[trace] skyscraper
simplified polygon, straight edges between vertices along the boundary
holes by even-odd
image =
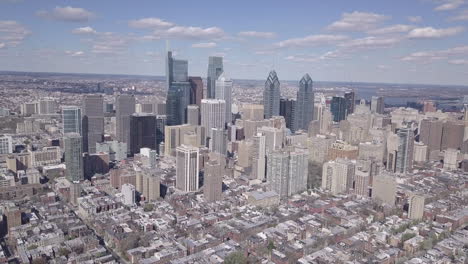
[[[224,100],[216,99],[202,99],[201,116],[201,125],[205,128],[205,132],[207,137],[211,137],[211,128],[217,128],[224,129],[226,121],[225,120],[226,104]]]
[[[140,113],[138,114],[134,114],[130,116],[130,128],[131,126],[130,135],[130,154],[133,155],[140,152],[140,149],[145,147],[152,149],[156,149],[156,116],[149,114]]]
[[[396,178],[393,174],[383,173],[374,177],[373,176],[372,193],[372,198],[380,202],[385,203],[391,206],[395,206],[396,191],[397,189]]]
[[[293,128],[295,116],[296,102],[296,100],[290,99],[286,99],[282,98],[281,100],[280,98],[280,116],[284,117],[286,123],[286,127],[293,131],[294,131],[294,126]]]
[[[403,128],[397,131],[397,135],[399,139],[398,150],[396,160],[396,172],[402,173],[406,173],[412,170],[413,164],[414,137],[414,133],[412,129],[408,128]]]
[[[226,115],[225,122],[227,123],[231,123],[232,121],[232,88],[233,84],[231,79],[229,78],[225,72],[223,72],[216,81],[215,98],[224,100],[226,104],[226,108],[225,115]]]
[[[183,145],[176,148],[176,188],[182,191],[189,192],[197,191],[199,188],[199,148]]]
[[[269,119],[273,116],[279,116],[280,112],[280,83],[276,73],[273,69],[269,74],[269,75],[265,83],[264,91],[263,95],[264,113],[265,119]]]
[[[335,122],[339,122],[346,119],[346,101],[344,97],[335,96],[332,98],[331,105],[331,112],[333,116],[333,121]]]
[[[410,196],[408,200],[409,200],[408,217],[411,219],[422,219],[424,214],[425,197],[421,195],[414,194]]]
[[[135,111],[135,99],[134,95],[123,94],[116,96],[116,132],[117,140],[121,142],[127,143],[127,152],[130,152],[130,133],[131,129],[130,122],[130,117]]]
[[[225,130],[220,128],[212,128],[211,131],[210,148],[212,152],[217,153],[222,155],[226,155],[227,151],[227,134]]]
[[[207,78],[207,89],[206,98],[217,98],[215,97],[216,89],[216,81],[222,73],[224,71],[223,68],[223,58],[221,57],[210,56],[209,59]]]
[[[345,92],[344,97],[346,101],[346,107],[347,115],[354,113],[355,107],[355,92],[353,91],[349,92]]]
[[[338,158],[338,159],[324,163],[323,167],[322,176],[322,189],[330,190],[332,194],[337,194],[341,193],[346,192],[352,187],[352,182],[354,177],[355,169],[355,164],[349,160],[345,159]]]
[[[295,112],[296,116],[294,120],[295,125],[294,126],[294,130],[303,130],[307,131],[309,124],[313,119],[314,107],[314,99],[313,82],[309,74],[305,74],[302,78],[299,83],[299,89],[297,93],[297,98]]]
[[[10,136],[1,136],[0,139],[0,154],[8,154],[13,152],[13,144],[12,137]]]
[[[82,142],[82,137],[77,133],[69,133],[64,135],[63,143],[64,143],[65,158],[66,172],[66,177],[70,182],[79,181],[84,179],[83,159]]]
[[[96,153],[96,143],[99,143],[103,141],[104,131],[104,104],[102,95],[86,95],[83,101],[83,108],[82,106],[83,114],[82,127],[83,143],[83,151],[90,153]]]
[[[73,106],[64,106],[62,109],[63,134],[70,133],[77,133],[81,135],[82,133],[82,121],[81,110],[79,107]]]
[[[371,112],[374,113],[383,114],[384,112],[384,106],[385,108],[384,102],[384,98],[380,96],[372,96],[371,101]]]
[[[258,134],[253,137],[252,152],[252,174],[253,178],[264,181],[266,174],[266,137],[260,133],[256,133]]]
[[[190,102],[188,102],[192,105],[194,104],[199,106],[200,108],[201,104],[201,99],[203,99],[203,82],[201,77],[194,77],[192,76],[188,79],[191,86],[190,93]]]
[[[221,165],[218,160],[209,160],[204,166],[204,194],[205,200],[209,202],[213,202],[221,200],[222,196],[222,169]]]
[[[158,148],[157,150],[159,151],[159,145],[163,142],[165,141],[165,130],[166,122],[167,120],[166,115],[156,115],[156,145]],[[161,155],[163,153],[157,153]]]
[[[188,79],[188,61],[184,60],[177,60],[172,57],[172,52],[169,50],[166,58],[166,72],[167,92],[166,105],[167,125],[179,125],[185,123],[186,119],[186,109],[190,102],[191,85]]]
[[[187,123],[191,125],[195,126],[199,125],[200,121],[200,109],[198,105],[189,105],[187,108]]]

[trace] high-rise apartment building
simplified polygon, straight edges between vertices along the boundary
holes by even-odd
[[[200,109],[198,105],[189,105],[187,108],[187,124],[195,126],[198,126],[200,122]]]
[[[104,130],[104,103],[102,95],[86,95],[83,100],[82,113],[82,124],[83,146],[83,152],[94,153],[96,152],[96,143],[103,142]]]
[[[396,179],[394,175],[385,173],[381,174],[373,177],[372,190],[372,198],[378,201],[386,204],[391,206],[395,206],[396,192]]]
[[[226,155],[227,153],[227,134],[225,130],[220,128],[212,128],[211,130],[210,149],[212,152],[217,153],[222,155]]]
[[[267,119],[271,118],[273,116],[279,116],[280,112],[280,83],[277,76],[276,72],[273,70],[270,72],[265,84],[263,95],[264,114],[264,118]]]
[[[229,78],[225,72],[223,72],[216,81],[216,85],[215,98],[218,99],[224,100],[226,105],[225,116],[225,122],[227,123],[231,123],[232,121],[232,91],[233,83],[231,79]]]
[[[403,128],[397,131],[397,135],[399,139],[398,150],[396,158],[396,172],[401,173],[406,173],[412,171],[414,156],[413,152],[414,150],[414,133],[412,129],[408,128]]]
[[[218,99],[203,99],[201,103],[202,103],[201,110],[201,126],[205,128],[206,136],[211,138],[211,128],[217,128],[224,129],[226,121],[226,104],[224,100]]]
[[[422,219],[424,214],[425,198],[425,197],[421,195],[414,194],[410,196],[408,200],[409,204],[408,211],[408,218],[418,220]]]
[[[323,167],[322,176],[322,189],[329,190],[333,194],[338,194],[346,192],[352,187],[355,171],[355,165],[352,161],[345,159],[340,158],[335,160],[324,163]]]
[[[42,115],[53,114],[55,114],[57,111],[57,105],[56,101],[52,98],[44,98],[40,100],[38,106],[38,113]]]
[[[79,181],[83,180],[84,178],[83,153],[82,148],[82,137],[77,133],[69,133],[65,134],[63,139],[65,156],[66,173],[66,177],[70,182]]]
[[[206,98],[217,98],[215,97],[216,89],[216,82],[221,74],[223,73],[223,59],[222,57],[210,56],[209,59],[208,67],[207,80],[207,89]]]
[[[9,154],[13,152],[13,144],[12,137],[10,136],[1,136],[0,139],[0,154]]]
[[[127,143],[127,152],[131,153],[130,152],[130,133],[131,129],[130,122],[130,116],[135,113],[135,99],[134,95],[125,94],[121,94],[116,97],[116,132],[117,140],[121,142]]]
[[[191,146],[182,145],[176,148],[176,188],[182,191],[187,192],[191,192],[199,190],[199,149]]]
[[[82,133],[82,123],[81,108],[74,106],[64,106],[62,109],[62,118],[63,130],[63,134],[70,133],[77,133],[81,135]]]
[[[204,196],[206,201],[211,202],[215,202],[221,200],[222,196],[222,181],[223,173],[222,175],[223,168],[218,160],[209,160],[204,166]]]
[[[124,183],[121,188],[122,198],[123,204],[129,206],[134,206],[136,202],[136,193],[135,186],[131,184],[127,183]]]

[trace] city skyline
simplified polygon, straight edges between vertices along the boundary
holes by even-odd
[[[0,70],[54,72],[128,74],[164,76],[165,56],[168,41],[176,57],[188,60],[191,76],[206,76],[209,56],[223,56],[225,70],[235,79],[263,79],[271,69],[275,69],[283,80],[299,80],[303,74],[309,73],[314,80],[359,82],[450,84],[462,85],[467,83],[468,57],[467,35],[464,23],[467,18],[467,2],[460,0],[395,2],[389,3],[375,3],[371,1],[359,1],[352,4],[333,1],[329,4],[301,2],[291,5],[287,3],[275,3],[266,9],[262,3],[249,3],[248,8],[241,3],[226,3],[221,7],[207,0],[202,3],[185,3],[181,10],[177,2],[160,4],[141,1],[138,6],[118,1],[111,13],[107,9],[106,3],[55,1],[44,3],[4,0],[0,4],[5,13],[0,23],[0,58]],[[230,23],[235,18],[242,9],[242,22]],[[226,8],[231,12],[220,12]]]

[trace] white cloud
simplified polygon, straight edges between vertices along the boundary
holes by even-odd
[[[413,29],[415,27],[411,25],[397,24],[398,25],[394,25],[376,29],[368,31],[369,34],[379,35],[386,34],[405,33]]]
[[[468,59],[456,59],[448,61],[450,64],[459,65],[468,65]]]
[[[93,29],[94,28],[87,26],[89,27],[83,27],[77,28],[73,30],[72,31],[73,34],[84,34],[82,35],[91,34],[97,34],[97,31]]]
[[[456,35],[464,31],[464,28],[460,26],[456,27],[454,27],[437,29],[432,27],[417,28],[413,29],[408,33],[408,37],[411,38],[440,38],[452,36]]]
[[[450,19],[450,20],[455,21],[468,21],[468,10],[465,10],[461,12],[457,15],[451,18]]]
[[[276,51],[272,50],[258,50],[254,52],[254,54],[261,55],[268,55],[275,54]]]
[[[77,57],[85,55],[84,54],[84,52],[82,51],[65,51],[65,54],[69,55],[73,57]]]
[[[207,42],[205,43],[198,43],[192,44],[192,47],[195,48],[213,48],[217,46],[218,45],[214,42]]]
[[[377,37],[370,36],[370,37],[361,38],[357,39],[354,39],[350,41],[344,42],[338,45],[340,47],[347,49],[348,51],[350,50],[369,49],[384,48],[392,46],[400,42],[402,38],[393,38],[395,37],[389,38]]]
[[[124,35],[120,35],[110,32],[106,32],[104,33],[99,33],[95,39],[91,40],[91,52],[96,54],[111,55],[118,55],[126,52],[132,38]]]
[[[308,62],[306,63],[313,62],[317,62],[319,59],[316,57],[308,55],[304,55],[302,54],[300,55],[291,55],[284,58],[284,59],[295,62]]]
[[[0,20],[0,42],[2,42],[5,46],[6,47],[8,46],[13,47],[17,46],[22,43],[22,42],[27,36],[31,34],[31,32],[22,25],[15,21],[11,20]]]
[[[435,11],[445,11],[457,9],[459,7],[464,4],[465,1],[463,0],[447,0],[442,4],[441,4],[434,8]]]
[[[459,46],[443,50],[429,51],[423,51],[415,52],[401,58],[402,61],[418,61],[427,62],[435,60],[450,59],[448,58],[453,57],[468,56],[468,46]],[[460,59],[452,59],[452,64],[456,64],[455,62],[460,62]]]
[[[190,27],[180,26],[175,26],[163,31],[156,31],[155,33],[156,35],[161,34],[164,36],[172,38],[176,38],[199,39],[218,39],[224,37],[225,35],[224,31],[220,28],[216,27],[203,28],[199,27],[195,27],[189,26]]]
[[[384,15],[373,13],[369,13],[355,11],[351,13],[343,13],[341,19],[332,23],[332,24],[327,27],[328,30],[337,31],[367,31],[373,29],[382,22],[388,19],[389,17]]]
[[[92,18],[94,15],[93,13],[83,8],[72,7],[70,6],[63,7],[57,6],[53,10],[49,11],[41,10],[36,13],[39,16],[45,18],[63,21],[68,22],[85,22]]]
[[[159,18],[149,17],[151,18],[144,18],[136,20],[133,20],[129,21],[129,26],[132,27],[136,28],[149,29],[166,28],[174,26],[174,23],[163,20]]]
[[[422,17],[420,16],[412,16],[408,17],[408,20],[413,23],[417,23],[422,22]]]
[[[378,65],[377,68],[379,70],[387,70],[391,68],[387,65]]]
[[[4,43],[0,43],[0,49],[7,47],[6,46],[6,44]]]
[[[267,32],[249,31],[238,32],[238,36],[245,37],[262,38],[267,38],[265,39],[272,38],[276,37],[276,33],[272,32]]]
[[[280,48],[299,47],[317,46],[320,45],[333,44],[348,39],[348,37],[343,35],[311,35],[301,38],[295,38],[289,39],[275,43],[275,46]]]

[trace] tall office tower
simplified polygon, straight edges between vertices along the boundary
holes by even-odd
[[[425,197],[421,195],[414,194],[409,197],[408,219],[409,218],[418,220],[423,218],[424,212],[425,201]]]
[[[419,141],[423,143],[428,146],[429,153],[431,151],[437,150],[440,151],[441,149],[442,140],[443,126],[443,122],[439,120],[435,120],[425,119],[420,121],[420,126]]]
[[[43,114],[52,114],[56,113],[57,109],[57,104],[55,100],[50,98],[44,98],[39,101],[39,108],[38,106],[39,114],[45,115]]]
[[[227,134],[225,130],[220,128],[211,128],[212,136],[210,140],[210,149],[212,152],[220,154],[224,156],[227,154]]]
[[[396,191],[397,188],[396,179],[394,175],[386,173],[381,174],[373,177],[372,190],[372,198],[383,203],[393,206],[395,205]]]
[[[352,161],[345,159],[335,159],[337,160],[325,162],[323,166],[322,177],[322,189],[330,190],[332,194],[337,194],[347,192],[351,188],[352,188],[355,171],[355,165]]]
[[[354,180],[355,184],[354,185],[354,193],[359,196],[364,197],[369,197],[369,189],[371,172],[368,168],[357,167],[355,171]]]
[[[219,128],[224,129],[226,121],[226,104],[224,100],[218,99],[202,99],[201,114],[201,125],[205,128],[205,132],[207,137],[211,137],[211,128]]]
[[[413,156],[414,146],[414,131],[410,128],[403,128],[397,131],[397,135],[399,139],[398,150],[396,160],[396,172],[403,173],[411,172],[412,171],[414,155]]]
[[[244,120],[259,121],[264,120],[264,106],[259,104],[243,104],[241,108],[241,114],[242,120]]]
[[[260,180],[265,180],[266,172],[266,140],[265,136],[260,133],[256,133],[258,134],[253,137],[252,151],[251,155],[252,168],[253,177],[252,178]],[[241,155],[239,151],[239,156]]]
[[[328,159],[328,154],[329,150],[334,142],[336,138],[334,137],[322,135],[317,135],[319,136],[312,137],[307,140],[307,144],[309,148],[309,158],[311,162],[313,162],[321,164],[327,161]]]
[[[299,89],[297,93],[297,99],[295,111],[296,116],[294,122],[295,120],[294,130],[303,130],[307,131],[309,124],[313,119],[314,105],[314,99],[313,82],[309,74],[305,74],[302,78],[299,83]]]
[[[94,153],[96,152],[96,143],[99,143],[103,141],[104,131],[104,112],[103,110],[104,106],[103,95],[86,95],[83,100],[82,115],[83,120],[82,121],[83,148],[83,152]]]
[[[12,137],[10,136],[1,136],[0,139],[0,154],[9,154],[13,152],[13,144]]]
[[[200,116],[200,109],[198,105],[189,105],[187,108],[187,124],[195,126],[199,125],[200,121],[199,122]]]
[[[459,151],[455,149],[446,149],[444,155],[444,162],[443,166],[444,170],[457,170],[458,168],[458,161]]]
[[[384,113],[384,109],[385,105],[384,102],[384,98],[381,96],[372,96],[371,101],[371,112],[374,113],[382,114]]]
[[[346,119],[347,114],[345,113],[347,112],[346,105],[346,101],[344,97],[335,96],[332,98],[331,105],[331,112],[333,116],[333,121],[335,122],[339,122]]]
[[[222,176],[223,178],[221,163],[217,160],[209,160],[204,166],[204,196],[206,201],[211,202],[215,202],[221,200],[222,196]]]
[[[64,145],[65,162],[66,168],[66,177],[70,182],[79,181],[83,180],[84,178],[83,153],[82,148],[82,137],[77,133],[69,133],[64,135],[63,141]]]
[[[204,86],[203,85],[203,81],[201,77],[197,77],[191,76],[187,78],[191,86],[190,93],[190,99],[189,103],[192,105],[196,105],[201,106],[201,99],[203,99],[204,98],[203,93]]]
[[[297,149],[285,149],[272,152],[268,154],[267,163],[267,178],[270,190],[274,191],[282,198],[304,191],[307,185],[308,163],[308,157],[306,149],[295,148]]]
[[[223,72],[223,58],[221,57],[210,56],[209,59],[207,78],[207,89],[206,98],[217,98],[215,97],[216,89],[216,81]]]
[[[286,123],[286,127],[293,131],[294,131],[294,126],[293,128],[295,118],[296,102],[296,100],[290,99],[282,99],[284,98],[280,99],[280,116],[284,117]]]
[[[129,206],[134,206],[136,202],[136,193],[135,186],[131,184],[127,183],[124,183],[121,188],[121,192],[123,196],[123,204]]]
[[[130,154],[133,155],[140,152],[140,148],[145,148],[156,149],[156,118],[153,114],[140,113],[138,114],[134,114],[130,116],[130,122],[129,126],[131,127],[130,134]]]
[[[153,109],[155,114],[160,115],[166,115],[166,103],[164,102],[160,102],[158,103],[154,103]]]
[[[156,115],[156,146],[159,146],[165,139],[165,128],[167,119],[166,115]],[[160,153],[159,153],[157,154],[162,154]]]
[[[127,143],[127,151],[130,152],[130,133],[131,129],[130,124],[130,116],[135,113],[135,99],[134,95],[123,94],[116,96],[116,132],[117,140],[121,142]]]
[[[215,98],[218,99],[224,100],[226,104],[225,118],[225,122],[227,123],[231,123],[232,121],[232,89],[233,83],[231,79],[229,78],[225,72],[223,72],[216,81]]]
[[[167,92],[166,105],[167,125],[179,125],[185,123],[186,117],[186,109],[190,101],[190,97],[191,85],[188,79],[188,62],[185,60],[177,60],[172,58],[172,52],[169,50],[166,60],[166,72]]]
[[[199,148],[183,145],[176,148],[176,188],[182,191],[189,192],[197,191],[199,188]]]
[[[320,133],[325,134],[326,134],[329,132],[330,132],[333,119],[333,116],[330,110],[331,109],[325,108],[322,111],[322,115],[320,121]]]
[[[79,107],[73,106],[64,106],[62,109],[63,134],[70,133],[77,133],[81,135],[82,133],[82,123],[81,110]]]
[[[272,151],[281,149],[285,140],[285,131],[282,129],[271,127],[264,126],[257,129],[257,132],[262,134],[265,136],[266,140],[266,150],[267,154]]]
[[[189,144],[194,145],[192,142],[186,142],[187,135],[196,135],[196,146],[199,147],[205,146],[206,140],[205,131],[203,127],[199,126],[193,126],[186,124],[182,125],[174,126],[166,126],[165,129],[164,154],[167,155],[175,156],[177,147],[184,144],[187,145]]]
[[[273,69],[269,74],[269,75],[266,81],[263,94],[264,116],[265,119],[269,119],[273,116],[278,116],[280,113],[280,83],[276,73]]]
[[[345,92],[344,94],[344,97],[346,101],[346,109],[347,115],[354,113],[355,109],[355,92],[353,91],[349,92]]]
[[[450,148],[454,149],[458,149],[462,148],[465,128],[463,122],[457,121],[448,121],[444,123],[443,128],[442,135],[441,150],[445,150]]]

